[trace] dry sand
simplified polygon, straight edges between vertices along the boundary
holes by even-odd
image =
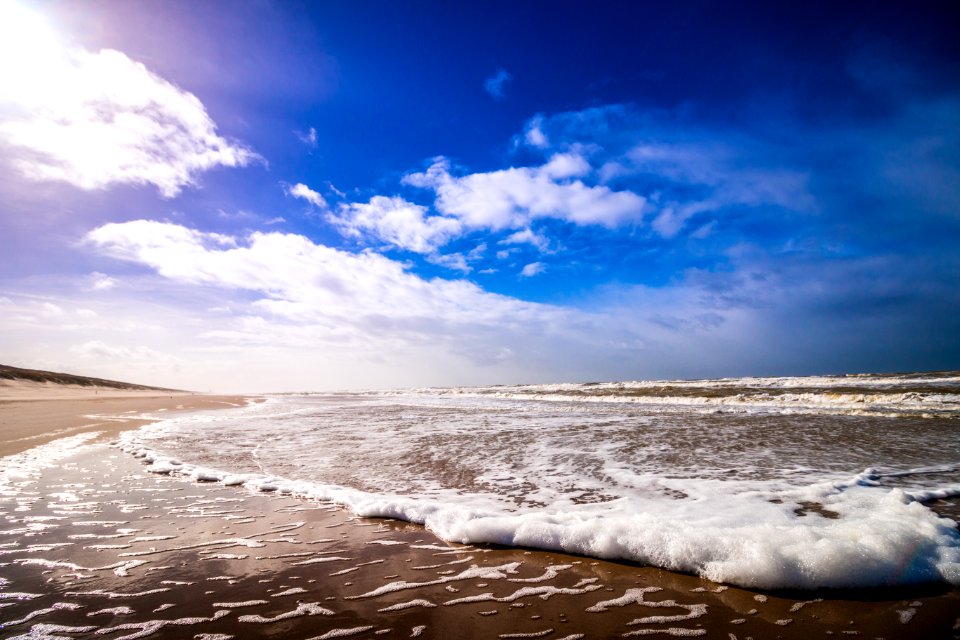
[[[0,461],[0,637],[133,638],[413,638],[603,638],[643,636],[730,638],[950,638],[960,636],[960,591],[941,585],[845,592],[775,593],[743,590],[651,568],[541,551],[447,544],[420,526],[389,520],[357,518],[334,505],[151,474],[138,460],[103,442],[68,453],[55,465],[38,464],[36,449]],[[154,407],[160,398],[102,400],[122,411]],[[66,403],[84,413],[108,414],[110,410],[72,400]],[[195,407],[212,398],[190,396],[165,400]],[[69,423],[48,424],[38,417],[34,428],[48,435]],[[115,430],[137,424],[105,422]],[[76,429],[66,434],[77,441],[85,439]],[[5,421],[9,404],[0,404]]]
[[[93,431],[101,432],[105,438],[113,437],[121,431],[138,427],[150,421],[139,417],[141,413],[206,409],[242,405],[245,401],[243,397],[200,395],[183,392],[163,392],[155,390],[119,390],[114,388],[50,384],[25,381],[2,380],[0,384],[0,457],[11,455],[64,436]]]

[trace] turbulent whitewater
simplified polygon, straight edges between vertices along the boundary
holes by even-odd
[[[950,499],[960,495],[960,372],[919,374],[507,386],[271,396],[265,402],[238,409],[185,415],[125,434],[120,446],[146,460],[149,471],[337,501],[363,516],[385,516],[422,523],[449,541],[527,546],[637,562],[698,574],[716,581],[761,588],[857,587],[936,581],[960,584],[960,537],[955,523],[929,507],[950,513]]]

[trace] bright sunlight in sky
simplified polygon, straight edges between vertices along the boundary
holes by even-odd
[[[417,3],[203,2],[145,0],[134,3],[0,1],[0,363],[200,390],[247,391],[948,369],[960,367],[960,52],[950,3],[811,4],[691,2],[675,8],[661,3]]]

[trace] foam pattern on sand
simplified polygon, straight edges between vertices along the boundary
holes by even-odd
[[[421,529],[362,520],[327,504],[306,504],[293,498],[248,494],[217,484],[194,484],[159,474],[147,474],[133,459],[99,445],[74,459],[67,459],[14,481],[0,501],[0,516],[12,531],[31,519],[46,522],[49,528],[22,538],[18,533],[0,534],[4,577],[0,582],[0,600],[4,605],[0,635],[15,638],[102,637],[129,640],[151,637],[231,638],[293,633],[299,637],[447,637],[442,630],[434,632],[430,623],[463,626],[461,621],[498,613],[492,626],[464,626],[458,637],[585,637],[588,630],[601,628],[613,635],[632,633],[635,627],[666,628],[657,622],[636,619],[643,611],[660,612],[671,627],[696,633],[696,614],[708,608],[703,593],[673,592],[673,599],[657,602],[633,598],[633,609],[616,615],[596,607],[594,592],[612,591],[584,560],[537,558],[524,551],[499,551],[441,543]],[[344,583],[325,563],[303,564],[304,554],[317,559],[336,558],[355,570]],[[92,526],[123,545],[88,545],[74,539]],[[559,608],[564,635],[541,622],[547,600]],[[220,553],[237,545],[265,551],[257,556]],[[120,575],[111,569],[132,555],[141,559]],[[150,501],[152,508],[121,518],[130,505]],[[211,574],[210,563],[235,570],[232,577]],[[319,537],[317,533],[338,524],[336,537]],[[432,558],[437,569],[424,568]],[[45,544],[30,542],[41,535]]]

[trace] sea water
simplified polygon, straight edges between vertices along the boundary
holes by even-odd
[[[359,515],[397,518],[423,524],[448,541],[534,547],[636,562],[700,575],[716,581],[761,588],[859,587],[937,581],[960,584],[960,538],[955,522],[930,509],[932,501],[960,496],[960,372],[925,374],[535,385],[280,395],[243,408],[178,416],[123,435],[120,446],[147,461],[149,471],[339,502]]]

